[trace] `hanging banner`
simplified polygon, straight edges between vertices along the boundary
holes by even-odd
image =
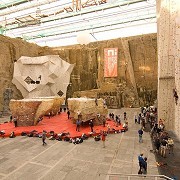
[[[104,51],[104,77],[117,77],[117,64],[118,48],[105,48]]]

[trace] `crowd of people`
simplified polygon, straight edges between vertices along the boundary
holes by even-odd
[[[165,158],[167,155],[168,154],[173,154],[174,145],[174,141],[169,135],[169,134],[165,129],[163,124],[162,128],[159,124],[159,128],[157,124],[155,124],[151,130],[151,134],[155,148],[155,152]]]
[[[140,129],[138,131],[139,139],[139,143],[143,143],[143,134],[147,127],[150,127],[150,134],[152,138],[155,148],[155,153],[162,156],[162,157],[166,157],[168,153],[173,155],[174,142],[172,138],[171,138],[166,130],[165,125],[163,120],[161,119],[160,118],[158,122],[157,113],[157,108],[145,107],[141,108],[141,112],[140,113],[135,115],[134,119],[135,123],[140,125]],[[81,137],[77,137],[71,138],[71,137],[69,133],[63,132],[58,134],[53,131],[47,132],[44,130],[40,133],[34,131],[26,133],[27,132],[22,132],[23,137],[24,136],[33,137],[37,137],[42,138],[42,144],[43,146],[47,145],[46,140],[47,139],[52,140],[65,141],[74,144],[74,145],[83,143],[83,142],[91,136],[93,137],[95,141],[101,141],[102,143],[102,147],[105,148],[106,146],[106,142],[108,134],[112,131],[112,129],[107,121],[107,119],[109,119],[113,121],[116,126],[120,126],[121,124],[124,128],[128,129],[128,122],[127,113],[125,112],[121,115],[119,114],[109,113],[109,117],[104,119],[102,126],[107,128],[106,129],[106,130],[101,131],[98,135],[94,130],[94,124],[93,120],[90,120],[88,124],[90,133],[86,134],[82,133]],[[138,157],[139,167],[138,174],[147,174],[147,157],[144,157],[143,153],[141,153]],[[79,118],[78,118],[76,122],[76,131],[80,132],[81,122]],[[14,122],[15,128],[17,125],[17,117],[10,117],[10,122]],[[68,109],[63,109],[67,114],[69,120],[70,116],[70,113]],[[16,136],[14,132],[12,132],[10,136],[12,138]],[[0,132],[0,133],[3,137],[5,133],[4,131]],[[41,118],[40,121],[42,120]]]
[[[156,150],[152,151],[163,157],[167,157],[167,154],[173,154],[174,142],[174,140],[170,137],[168,132],[167,132],[165,127],[164,120],[161,119],[160,118],[158,122],[157,112],[157,108],[152,108],[148,106],[146,107],[141,108],[141,113],[140,113],[137,115],[135,115],[135,123],[137,123],[141,125],[139,130],[138,131],[139,139],[139,143],[142,143],[143,141],[143,133],[146,129],[147,124],[150,128],[150,133],[155,149]],[[140,169],[139,168],[138,174],[146,174],[147,172],[147,157],[143,158],[143,153],[138,156],[139,165]],[[148,124],[149,122],[149,126]]]
[[[21,134],[22,136],[33,137],[37,137],[42,138],[42,146],[47,145],[46,141],[47,137],[50,141],[51,140],[66,141],[75,144],[79,144],[83,142],[83,140],[87,139],[91,136],[95,138],[93,139],[96,141],[102,140],[104,149],[105,147],[106,136],[111,133],[120,133],[121,131],[116,130],[110,126],[110,125],[107,120],[112,120],[117,127],[121,125],[122,125],[122,121],[120,115],[114,115],[113,113],[109,113],[109,118],[104,117],[102,122],[102,126],[106,128],[99,133],[96,133],[94,129],[94,123],[93,119],[90,119],[88,123],[90,130],[89,134],[85,134],[83,133],[81,137],[71,138],[69,133],[64,133],[66,132],[60,133],[56,133],[53,131],[48,132],[45,130],[41,131],[43,132],[38,132],[35,130],[28,132],[22,132]],[[80,130],[82,123],[80,116],[80,113],[76,122],[76,131],[80,132]],[[128,128],[128,124],[126,114],[126,112],[124,112],[124,121],[123,126],[126,131]],[[64,112],[67,113],[68,119],[70,119],[70,112],[68,108],[61,108],[60,111],[60,113]],[[17,121],[18,117],[14,117],[10,116],[10,121],[12,124],[13,122],[16,128],[17,126]],[[10,136],[12,138],[16,137],[15,133],[13,131]],[[5,131],[1,131],[0,134],[3,138],[5,134]],[[51,118],[53,114],[49,113],[47,118]],[[43,120],[43,116],[38,119],[39,122]],[[97,116],[99,115],[98,113]]]
[[[117,127],[121,125],[122,125],[122,126],[125,130],[126,132],[128,129],[128,123],[127,114],[125,111],[122,116],[123,116],[122,118],[120,114],[115,115],[114,113],[109,113],[109,118],[114,121]]]
[[[140,125],[138,132],[139,139],[139,143],[143,143],[143,134],[147,127],[150,127],[150,134],[152,138],[154,145],[155,149],[155,153],[162,156],[162,157],[166,157],[168,153],[173,155],[174,142],[172,138],[171,138],[166,130],[165,125],[163,120],[161,119],[160,118],[158,122],[157,112],[157,108],[156,108],[148,106],[146,107],[142,107],[140,113],[135,115],[134,119],[135,123]],[[22,132],[23,137],[24,136],[33,137],[37,137],[42,138],[42,144],[43,146],[47,144],[45,139],[53,140],[64,141],[75,144],[79,144],[90,137],[90,136],[94,137],[95,142],[96,141],[102,141],[102,145],[104,149],[107,135],[113,130],[110,126],[110,125],[107,121],[107,119],[114,121],[114,123],[117,127],[121,125],[127,130],[128,130],[128,121],[127,114],[125,111],[122,115],[118,114],[115,114],[111,112],[108,118],[105,118],[102,124],[103,127],[106,127],[106,130],[104,130],[97,134],[94,130],[94,124],[93,119],[89,120],[88,124],[90,129],[89,130],[89,134],[86,134],[82,133],[81,137],[71,138],[69,133],[63,132],[58,134],[53,131],[47,132],[44,129],[42,133],[37,133],[36,131],[25,133],[27,132]],[[146,174],[147,172],[147,158],[143,157],[143,153],[142,153],[138,156],[139,168],[138,174]],[[79,117],[76,121],[76,131],[80,132],[81,122],[81,121]],[[10,116],[10,122],[14,122],[15,128],[17,125],[17,117],[14,117]],[[67,113],[68,119],[70,118],[70,112],[67,107],[61,110],[62,113],[62,110]],[[0,131],[0,135],[3,137],[5,133],[4,131]],[[11,137],[15,137],[14,131],[13,133],[12,131],[11,136]],[[118,133],[115,131],[114,129],[114,133]],[[42,120],[41,118],[40,121]]]

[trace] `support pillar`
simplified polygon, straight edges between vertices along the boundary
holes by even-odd
[[[177,21],[179,8],[179,0],[157,0],[157,23],[158,29],[157,33],[158,39],[158,119],[162,119],[165,120],[165,125],[167,130],[173,130],[180,139],[180,118],[179,120],[180,114],[180,49],[179,45],[180,41],[180,26]],[[175,87],[179,97],[177,104],[176,105],[173,90]]]

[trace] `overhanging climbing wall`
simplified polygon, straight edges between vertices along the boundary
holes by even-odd
[[[47,55],[49,56],[31,57],[27,57],[23,56],[17,60],[14,65],[14,70],[13,79],[12,81],[20,91],[22,94],[24,98],[44,97],[51,96],[66,96],[66,91],[69,84],[70,79],[70,75],[73,69],[74,65],[70,64],[63,60],[57,55]]]

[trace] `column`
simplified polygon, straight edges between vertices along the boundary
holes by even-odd
[[[179,45],[180,37],[180,27],[177,20],[179,15],[178,11],[180,11],[179,6],[179,0],[157,0],[157,21],[158,33],[157,31],[158,39],[158,96],[158,119],[164,119],[165,121],[166,129],[175,131],[175,132],[180,139],[180,121],[179,119],[180,115],[180,49]],[[177,104],[176,105],[173,90],[175,87],[179,96]]]

